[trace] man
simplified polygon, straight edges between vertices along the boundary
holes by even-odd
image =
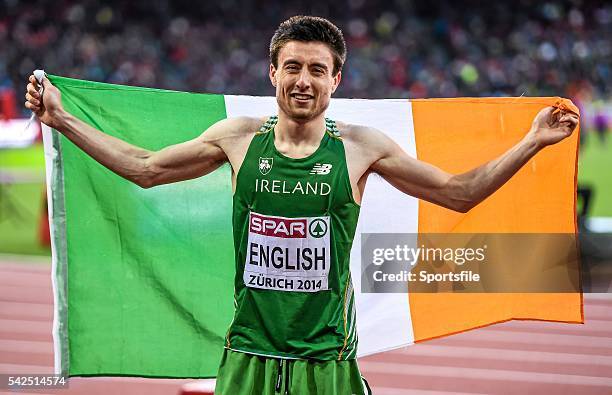
[[[380,131],[365,127],[334,122],[323,116],[331,97],[341,81],[341,70],[346,57],[346,49],[341,30],[323,18],[297,16],[283,22],[271,40],[269,77],[276,90],[278,115],[266,119],[238,118],[219,121],[194,140],[153,152],[136,147],[97,130],[63,111],[58,90],[45,79],[43,97],[37,93],[38,84],[32,75],[27,88],[26,107],[34,111],[41,121],[59,131],[99,162],[121,176],[145,188],[200,177],[213,171],[227,161],[231,164],[234,193],[233,219],[236,263],[235,296],[236,313],[228,331],[217,383],[217,393],[225,394],[363,394],[368,386],[361,378],[355,359],[357,345],[352,284],[349,269],[349,254],[355,231],[361,199],[369,175],[375,172],[404,193],[465,213],[495,191],[543,147],[561,141],[572,133],[578,120],[576,115],[546,107],[538,114],[525,138],[499,158],[463,174],[453,175],[412,158]]]

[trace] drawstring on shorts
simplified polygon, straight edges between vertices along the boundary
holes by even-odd
[[[289,378],[289,369],[286,361],[279,359],[278,362],[278,368],[275,391],[279,393],[282,387],[283,372],[285,376],[285,390],[284,395],[289,395],[289,387],[290,383]],[[285,372],[282,371],[285,370]]]

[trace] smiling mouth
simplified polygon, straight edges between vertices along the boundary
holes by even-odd
[[[291,97],[299,101],[306,101],[312,99],[313,97],[312,95],[295,93],[293,93],[289,95],[291,96]]]

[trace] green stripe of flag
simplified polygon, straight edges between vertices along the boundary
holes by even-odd
[[[67,315],[58,316],[67,322],[67,337],[60,332],[60,342],[69,339],[69,367],[63,366],[70,375],[127,375],[161,377],[213,377],[216,373],[226,330],[233,314],[232,297],[234,269],[231,224],[231,190],[229,165],[200,179],[143,190],[102,167],[65,138],[60,137],[61,156],[56,160],[62,175],[66,217],[64,229],[67,253],[57,255],[59,268],[67,264]],[[226,117],[223,95],[198,94],[114,85],[49,76],[50,81],[62,92],[62,101],[67,111],[104,132],[144,148],[155,150],[196,137],[213,123]],[[61,228],[64,218],[54,218],[54,224]],[[58,284],[65,284],[66,278],[58,278]],[[62,188],[61,182],[52,188]]]

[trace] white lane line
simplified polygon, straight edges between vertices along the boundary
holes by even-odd
[[[373,387],[373,392],[377,395],[479,395],[484,393],[474,392],[463,392],[441,391],[428,390],[410,389],[406,389],[386,387]]]
[[[593,319],[588,319],[584,324],[562,323],[537,322],[535,321],[511,321],[490,326],[482,329],[493,330],[508,328],[517,329],[524,329],[528,330],[533,329],[539,329],[550,330],[551,332],[558,331],[569,330],[573,331],[582,329],[587,330],[607,331],[612,337],[612,326],[609,321]]]
[[[33,303],[14,302],[4,301],[0,301],[0,315],[5,315],[8,319],[12,316],[24,316],[34,318],[47,319],[51,322],[53,315],[53,308],[51,304]]]
[[[8,374],[53,374],[53,366],[49,365],[48,366],[36,365],[14,364],[0,364],[0,372],[5,372]]]
[[[50,284],[46,287],[34,287],[12,286],[4,286],[0,287],[0,299],[4,302],[21,302],[44,303],[51,305],[53,304],[52,293],[52,288]]]
[[[550,345],[565,346],[569,350],[573,347],[596,347],[602,349],[612,349],[612,338],[593,336],[587,336],[574,334],[570,335],[550,333],[535,333],[528,331],[523,332],[511,331],[495,331],[475,330],[434,340],[438,346],[456,341],[473,341],[475,345],[487,341],[515,344]]]
[[[50,274],[51,270],[50,259],[47,258],[45,261],[36,262],[32,262],[27,260],[20,261],[16,260],[8,262],[2,259],[0,255],[0,270],[9,272],[19,272],[42,273],[46,273]]]
[[[40,341],[16,340],[10,340],[0,339],[0,352],[21,353],[51,354],[53,354],[53,343],[50,341],[46,342]]]
[[[51,278],[49,273],[39,272],[15,272],[13,271],[9,272],[0,269],[0,286],[11,286],[34,287],[51,287]]]
[[[524,351],[508,349],[494,348],[478,348],[458,346],[447,346],[423,344],[419,344],[412,347],[390,352],[390,353],[403,355],[436,357],[449,358],[459,358],[482,359],[500,361],[509,361],[532,362],[552,363],[578,365],[599,365],[612,367],[612,352],[610,356],[598,355],[591,355],[575,353],[563,353],[532,351]]]
[[[360,370],[366,375],[374,373],[401,375],[406,378],[410,376],[423,376],[438,379],[442,377],[461,379],[508,381],[535,383],[543,383],[572,385],[612,387],[612,378],[562,374],[516,371],[493,369],[470,368],[453,366],[451,367],[430,365],[361,361],[360,364]]]
[[[51,335],[52,326],[52,322],[42,321],[14,320],[5,319],[0,319],[0,332],[16,332],[32,334],[47,334]]]

